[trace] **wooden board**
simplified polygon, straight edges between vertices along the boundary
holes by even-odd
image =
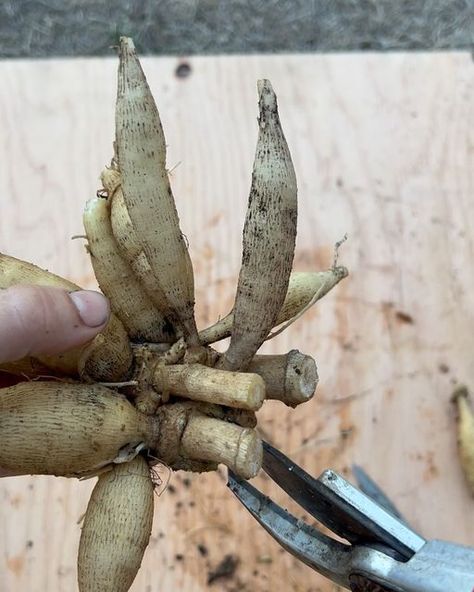
[[[474,285],[473,66],[468,53],[448,54],[218,57],[192,58],[190,77],[176,78],[177,58],[144,59],[144,66],[157,99],[169,143],[169,166],[180,165],[171,173],[183,229],[188,237],[195,269],[200,327],[227,312],[232,303],[240,260],[240,243],[256,135],[256,79],[270,77],[279,97],[281,116],[299,179],[300,216],[295,269],[319,270],[332,265],[333,244],[347,232],[349,239],[341,250],[341,261],[351,269],[351,276],[307,315],[264,349],[281,353],[295,347],[316,357],[321,378],[316,399],[294,412],[272,402],[259,414],[263,434],[315,475],[329,466],[349,476],[352,463],[362,464],[389,494],[409,521],[424,535],[474,544],[474,508],[459,467],[450,394],[457,380],[474,387]],[[82,242],[69,237],[82,233],[81,213],[85,200],[96,193],[99,172],[111,157],[116,59],[15,62],[0,63],[0,250],[49,268],[87,287],[96,286]],[[284,553],[226,491],[224,473],[203,476],[173,474],[166,492],[157,497],[153,539],[132,592],[206,591],[208,574],[229,553],[241,559],[233,577],[213,582],[211,590],[330,592],[336,587]],[[75,589],[79,521],[93,483],[43,477],[3,479],[0,483],[0,590],[7,592],[68,592]],[[255,482],[283,504],[285,497],[261,477]]]

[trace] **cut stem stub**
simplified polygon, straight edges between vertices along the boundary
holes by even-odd
[[[318,381],[318,374],[316,364],[312,357],[304,354],[295,349],[283,355],[258,355],[253,358],[247,370],[260,375],[264,380],[266,387],[266,398],[280,400],[290,407],[294,407],[311,399],[314,394]]]
[[[263,455],[262,443],[255,430],[248,428],[243,428],[234,424],[205,416],[192,416],[189,421],[182,435],[181,444],[182,453],[192,459],[213,461],[224,464],[246,480],[255,477],[261,468]]]
[[[253,478],[261,468],[263,451],[261,441],[255,430],[203,414],[205,405],[191,402],[169,404],[161,406],[157,413],[159,425],[159,435],[153,448],[158,458],[164,462],[172,468],[181,468],[195,461],[217,463],[223,463],[244,478]]]
[[[155,369],[153,376],[153,385],[158,391],[185,397],[192,400],[219,404],[242,409],[255,411],[261,407],[265,398],[265,384],[263,379],[255,373],[248,373],[232,372],[210,368],[200,364],[166,365],[158,364]]]

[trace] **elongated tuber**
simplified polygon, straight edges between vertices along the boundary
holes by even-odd
[[[469,400],[469,393],[466,387],[462,386],[457,388],[453,396],[453,399],[457,407],[458,415],[457,419],[458,435],[458,447],[461,464],[468,485],[473,496],[474,494],[474,413],[471,407],[471,403]]]
[[[60,476],[79,476],[94,472],[107,465],[133,456],[135,449],[140,445],[150,446],[157,438],[157,420],[140,414],[125,397],[103,386],[36,381],[22,383],[3,389],[0,394],[0,466],[16,474],[48,474]]]
[[[138,456],[130,462],[116,466],[110,471],[100,476],[91,496],[84,519],[79,547],[78,562],[78,580],[80,592],[127,592],[138,571],[151,534],[154,502],[153,485],[148,464],[142,457]]]
[[[112,229],[115,238],[121,255],[129,264],[144,291],[149,295],[157,309],[162,312],[170,311],[170,306],[165,294],[157,283],[148,260],[142,248],[135,229],[130,218],[124,199],[121,184],[121,176],[117,168],[108,168],[103,171],[101,179],[111,201],[110,210],[110,217]]]
[[[259,100],[259,132],[252,176],[252,181],[243,235],[243,253],[234,308],[234,315],[230,345],[220,364],[222,368],[230,370],[245,369],[275,323],[286,294],[294,255],[297,214],[297,190],[295,174],[289,150],[280,123],[275,94],[269,80],[258,81]]]
[[[310,303],[314,303],[324,296],[342,280],[348,275],[348,270],[342,266],[338,266],[321,272],[293,272],[290,276],[289,284],[287,294],[284,302],[279,312],[275,325],[279,325],[293,318],[302,312]]]
[[[312,302],[313,304],[323,297],[343,279],[349,274],[345,267],[339,266],[328,270],[319,272],[292,272],[290,278],[286,296],[275,323],[275,327],[290,320],[299,314]],[[234,316],[231,311],[230,313],[209,327],[199,332],[199,337],[202,344],[210,344],[221,340],[231,335]]]
[[[127,210],[124,199],[121,184],[121,176],[116,169],[106,169],[102,175],[102,180],[105,188],[109,196],[110,203],[110,217],[113,233],[117,241],[121,253],[130,264],[143,252],[141,245]],[[118,176],[120,185],[112,192],[112,188],[115,186],[116,182],[115,174],[110,182],[108,178],[113,172]],[[148,266],[147,270],[148,274],[152,274],[151,267],[147,261]],[[163,306],[169,306],[164,300]],[[156,282],[152,283],[154,291]]]
[[[120,59],[116,111],[116,143],[119,168],[122,175],[122,187],[125,203],[134,227],[140,230],[137,234],[158,286],[166,296],[174,321],[178,323],[190,344],[198,344],[197,331],[194,318],[194,283],[192,265],[184,238],[182,234],[166,168],[166,144],[157,108],[136,54],[132,39],[122,37],[120,41],[119,54]]]
[[[109,206],[106,199],[99,197],[87,202],[83,217],[84,225],[88,240],[88,245],[95,274],[102,291],[110,300],[112,309],[124,325],[130,338],[155,342],[167,342],[173,337],[173,332],[168,329],[168,323],[161,313],[157,310],[151,300],[141,287],[130,266],[120,255],[111,228]]]

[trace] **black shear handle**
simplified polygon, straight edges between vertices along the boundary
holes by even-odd
[[[365,577],[357,574],[353,574],[349,576],[349,580],[352,592],[397,592],[390,588],[383,587],[379,584],[369,580]]]

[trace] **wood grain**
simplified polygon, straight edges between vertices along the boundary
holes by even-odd
[[[299,180],[299,223],[295,269],[320,270],[332,264],[333,244],[347,232],[350,238],[341,250],[341,262],[349,267],[351,275],[288,331],[265,346],[265,352],[284,352],[296,347],[316,358],[321,379],[316,400],[293,411],[270,401],[258,415],[263,435],[315,475],[329,466],[350,476],[351,462],[361,463],[390,495],[408,520],[424,535],[474,544],[474,503],[463,480],[455,448],[454,413],[449,398],[454,384],[460,380],[474,388],[474,283],[473,66],[468,53],[424,54],[220,57],[192,58],[189,78],[175,77],[178,58],[144,59],[144,66],[159,106],[169,146],[169,167],[180,163],[172,173],[173,188],[194,263],[199,327],[228,312],[233,300],[240,259],[240,245],[257,130],[256,78],[269,77],[278,95],[281,118]],[[96,286],[81,239],[71,240],[73,234],[82,234],[81,211],[86,200],[96,193],[99,172],[112,153],[116,59],[93,60],[13,61],[0,63],[0,251],[32,261],[87,287]],[[214,581],[211,590],[331,592],[334,586],[285,554],[238,505],[226,489],[223,473],[199,476],[174,474],[166,491],[157,497],[153,539],[132,592],[205,591],[209,572],[229,553],[241,558],[233,577]],[[0,483],[0,590],[7,592],[69,592],[75,589],[79,520],[93,483],[43,477],[2,479]],[[286,505],[280,490],[260,476],[255,483]]]

